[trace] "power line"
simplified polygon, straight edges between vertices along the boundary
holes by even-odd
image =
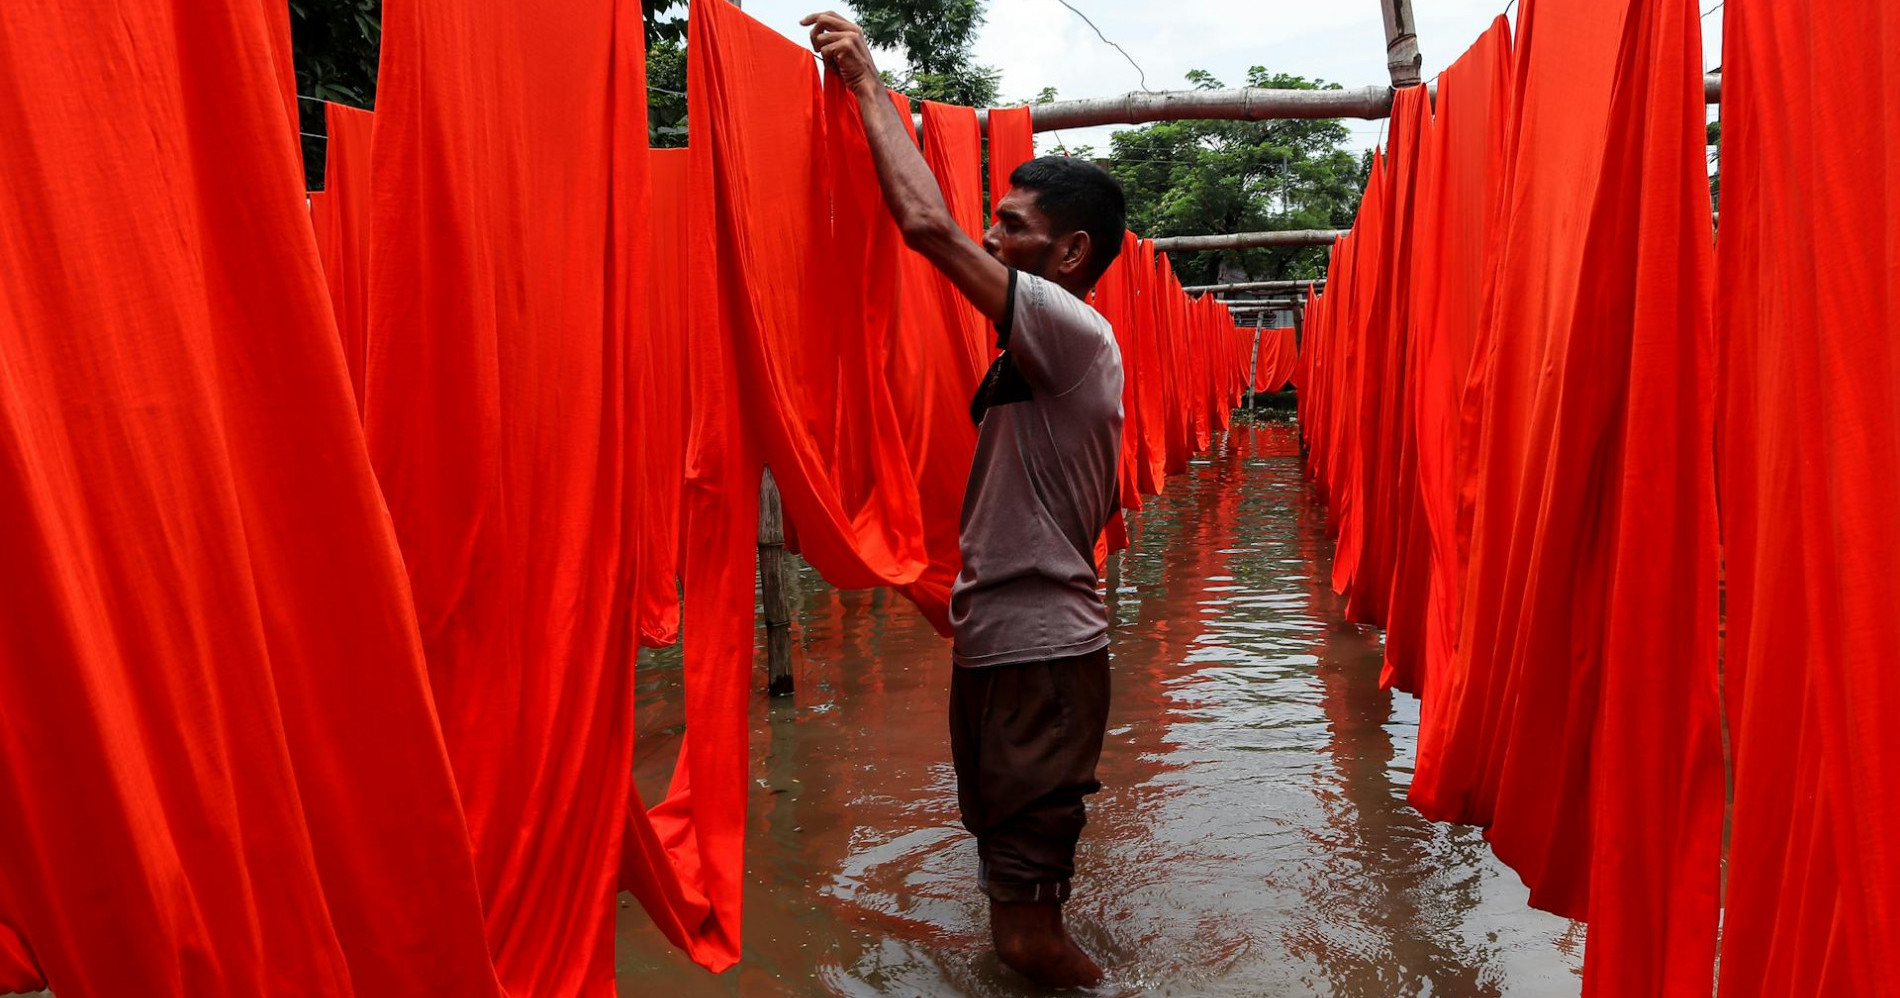
[[[1146,92],[1153,93],[1147,83],[1144,70],[1122,46],[1106,37],[1100,29],[1089,17],[1067,0],[1057,0],[1055,1],[1068,9],[1087,24],[1102,41],[1114,48],[1136,69],[1140,80],[1141,89]]]
[[[1721,0],[1709,9],[1701,13],[1701,18],[1705,19],[1716,11],[1721,9],[1727,0]]]

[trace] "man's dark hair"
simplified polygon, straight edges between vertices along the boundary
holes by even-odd
[[[1126,198],[1121,184],[1097,164],[1072,157],[1046,156],[1020,164],[1008,178],[1012,187],[1033,193],[1036,206],[1049,219],[1057,236],[1076,231],[1088,233],[1091,249],[1087,280],[1092,284],[1103,275],[1121,251],[1126,223]]]

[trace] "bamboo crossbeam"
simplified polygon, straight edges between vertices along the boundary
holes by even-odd
[[[1273,309],[1285,309],[1295,307],[1299,302],[1295,299],[1216,299],[1217,304],[1233,307],[1255,307]]]
[[[1346,234],[1348,230],[1280,230],[1274,231],[1210,235],[1162,237],[1152,241],[1156,252],[1177,252],[1245,249],[1249,248],[1327,246]]]
[[[1189,294],[1202,293],[1271,292],[1303,292],[1309,287],[1323,289],[1326,283],[1324,278],[1307,280],[1280,280],[1189,286],[1182,289]]]
[[[1125,93],[1120,96],[1051,102],[1032,106],[1033,129],[1038,132],[1096,126],[1200,119],[1250,121],[1292,119],[1358,118],[1371,120],[1389,117],[1394,91],[1385,85],[1356,88],[1329,90],[1263,88]],[[1705,102],[1712,104],[1720,102],[1721,78],[1719,73],[1705,76]],[[980,122],[987,128],[986,111],[979,111]],[[1435,95],[1435,83],[1427,83],[1428,89]]]

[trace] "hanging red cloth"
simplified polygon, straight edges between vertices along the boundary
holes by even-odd
[[[646,312],[627,327],[637,355],[643,358],[636,371],[640,387],[628,419],[641,440],[635,500],[640,513],[635,526],[638,549],[636,581],[640,642],[656,648],[678,640],[681,600],[678,586],[681,566],[682,497],[687,429],[685,345],[691,333],[688,322],[691,281],[698,274],[689,264],[692,217],[687,206],[689,154],[686,149],[654,149],[649,156],[650,240]]]
[[[552,996],[610,992],[621,833],[631,788],[634,567],[638,445],[629,414],[638,373],[627,330],[644,305],[648,188],[642,30],[637,6],[599,0],[526,10],[449,1],[387,3],[376,127],[365,429],[411,577],[443,730],[466,810],[495,963],[510,993]]]
[[[989,353],[981,317],[929,262],[906,247],[881,194],[855,96],[835,76],[824,81],[829,142],[839,298],[861,303],[875,372],[898,390],[890,392],[918,496],[927,563],[916,581],[900,588],[941,634],[949,634],[948,605],[950,588],[961,568],[959,533],[962,504],[977,437],[967,410]],[[929,160],[949,200],[957,201],[959,223],[979,227],[981,175],[973,111],[940,105],[925,108],[926,121],[938,129]],[[890,97],[908,126],[909,100],[893,93]]]
[[[0,299],[0,520],[7,534],[0,583],[0,809],[0,987],[84,996],[500,995],[484,942],[465,825],[437,728],[399,553],[367,459],[302,191],[286,7],[272,2],[222,4],[211,30],[199,4],[25,3],[0,8],[0,79],[17,99],[0,104],[0,170],[9,190],[0,203]]]
[[[1438,736],[1445,728],[1436,715],[1445,698],[1434,692],[1450,662],[1459,613],[1466,544],[1459,513],[1461,489],[1471,472],[1471,454],[1460,443],[1467,376],[1495,254],[1513,68],[1509,22],[1500,16],[1472,47],[1440,76],[1433,143],[1421,157],[1421,210],[1414,261],[1418,272],[1413,310],[1416,355],[1411,366],[1414,444],[1417,450],[1419,503],[1428,535],[1430,572],[1415,691],[1422,700],[1417,772],[1408,796],[1427,814],[1436,810]]]
[[[1032,109],[1028,107],[990,108],[987,116],[990,205],[992,211],[1009,189],[1009,177],[1016,167],[1035,157]]]
[[[1138,238],[1131,246],[1128,280],[1132,288],[1130,322],[1135,348],[1132,355],[1124,355],[1124,378],[1132,375],[1137,411],[1133,421],[1138,431],[1136,442],[1136,476],[1140,492],[1146,496],[1160,493],[1165,472],[1167,423],[1164,392],[1165,375],[1162,365],[1159,296],[1156,255],[1152,243]],[[1129,424],[1125,415],[1124,432]]]
[[[1426,182],[1439,137],[1431,102],[1424,88],[1407,88],[1394,95],[1391,130],[1395,158],[1405,164],[1406,177],[1397,185],[1404,204],[1396,220],[1386,279],[1389,287],[1382,335],[1386,341],[1385,388],[1383,394],[1384,447],[1382,461],[1388,480],[1382,491],[1388,494],[1384,510],[1374,516],[1386,519],[1383,579],[1377,583],[1384,592],[1382,614],[1385,636],[1381,688],[1418,692],[1425,640],[1425,620],[1431,579],[1429,534],[1420,494],[1420,450],[1417,439],[1415,402],[1420,335],[1416,321],[1419,299],[1429,295],[1420,285],[1437,277],[1418,247],[1428,213]]]
[[[951,216],[968,235],[979,241],[984,237],[981,134],[974,109],[925,101],[923,105],[923,154],[944,195]],[[948,279],[917,254],[906,253],[913,281],[934,287],[943,319],[960,339],[967,344],[969,369],[975,376],[971,391],[993,359],[995,334],[979,312]]]
[[[1482,424],[1462,629],[1440,716],[1448,728],[1433,782],[1440,816],[1483,823],[1498,855],[1523,875],[1536,905],[1592,922],[1585,986],[1589,994],[1706,992],[1712,945],[1722,786],[1714,700],[1715,566],[1708,246],[1697,11],[1679,0],[1635,0],[1611,12],[1583,0],[1536,0],[1521,15],[1513,154],[1498,274],[1483,335]]]
[[[1123,365],[1123,442],[1120,452],[1119,490],[1123,509],[1138,510],[1142,508],[1140,439],[1142,432],[1138,388],[1140,373],[1136,359],[1140,350],[1140,326],[1135,316],[1140,300],[1134,277],[1139,264],[1135,263],[1137,238],[1132,232],[1124,232],[1122,251],[1098,283],[1091,303],[1112,324]],[[1125,525],[1119,519],[1110,525],[1127,546]]]
[[[1742,997],[1891,994],[1891,945],[1900,935],[1900,745],[1890,720],[1900,708],[1900,680],[1889,657],[1900,637],[1899,532],[1892,509],[1900,488],[1900,410],[1895,406],[1900,329],[1900,184],[1892,167],[1900,137],[1890,96],[1900,78],[1900,18],[1890,7],[1861,0],[1816,6],[1735,0],[1725,12],[1718,329],[1723,373],[1719,458],[1727,601],[1724,679],[1734,751],[1734,804],[1721,954],[1721,995]]]
[[[364,383],[366,344],[371,143],[375,116],[370,112],[333,103],[323,104],[326,126],[324,189],[311,195],[312,221],[360,417]]]
[[[846,588],[911,584],[924,568],[926,553],[915,482],[886,382],[872,366],[888,349],[889,324],[867,321],[863,300],[830,296],[833,223],[823,98],[811,55],[724,2],[694,2],[689,17],[689,90],[694,119],[688,171],[688,287],[705,290],[689,296],[685,355],[691,404],[686,467],[684,568],[687,735],[667,798],[648,811],[637,804],[630,812],[623,878],[667,936],[712,970],[725,969],[739,958],[747,771],[746,716],[754,637],[754,553],[761,472],[770,462],[790,520],[798,524],[801,552],[832,584]]]
[[[1416,663],[1430,661],[1414,800],[1434,817],[1484,824],[1497,853],[1526,879],[1535,905],[1591,921],[1586,994],[1706,994],[1711,963],[1722,779],[1715,725],[1713,431],[1710,275],[1697,10],[1679,0],[1632,0],[1611,10],[1585,0],[1530,0],[1521,15],[1515,88],[1495,83],[1506,55],[1500,27],[1450,75],[1440,112],[1461,125],[1429,120],[1417,94],[1395,100],[1393,149],[1376,158],[1354,234],[1337,246],[1309,336],[1313,459],[1340,522],[1335,581],[1356,617],[1391,622],[1386,681],[1419,687]],[[1500,187],[1494,115],[1510,114]],[[1463,625],[1448,661],[1442,626],[1454,608]],[[1469,369],[1456,323],[1473,327],[1480,337]],[[1456,444],[1449,409],[1463,392]],[[1417,254],[1451,247],[1450,262]],[[1457,579],[1460,593],[1429,592]]]

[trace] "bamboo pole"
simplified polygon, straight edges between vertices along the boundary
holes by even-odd
[[[1394,90],[1383,85],[1348,89],[1316,90],[1265,88],[1127,93],[1119,96],[1052,102],[1031,106],[1034,132],[1118,124],[1133,125],[1153,122],[1187,120],[1252,120],[1355,118],[1372,120],[1389,117]],[[1705,103],[1720,102],[1721,82],[1720,73],[1704,76]],[[987,111],[979,111],[979,122],[987,129]],[[1426,83],[1428,91],[1435,96],[1435,83]]]
[[[1253,299],[1249,300],[1235,299],[1216,299],[1217,304],[1238,308],[1272,310],[1293,308],[1298,303],[1293,299]]]
[[[1422,57],[1417,43],[1416,26],[1410,0],[1382,0],[1382,5],[1387,46],[1388,69],[1392,85],[1395,89],[1418,85],[1421,80]]]
[[[1192,251],[1229,250],[1266,247],[1287,247],[1328,246],[1350,230],[1279,230],[1275,231],[1186,236],[1161,237],[1152,240],[1155,251],[1175,253]]]
[[[762,609],[765,623],[768,667],[768,695],[785,696],[794,693],[789,627],[790,617],[782,501],[772,473],[767,468],[761,476],[758,539],[758,560]]]
[[[1326,283],[1324,278],[1309,280],[1278,280],[1190,286],[1184,287],[1183,291],[1191,294],[1206,293],[1270,292],[1304,292],[1310,287],[1323,289]]]

